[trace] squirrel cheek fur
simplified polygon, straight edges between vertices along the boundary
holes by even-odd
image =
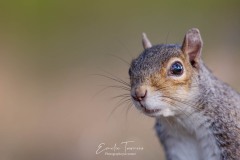
[[[167,97],[171,97],[172,95],[176,95],[182,99],[187,99],[187,97],[190,92],[190,91],[198,93],[194,89],[192,78],[194,76],[192,72],[193,72],[189,62],[185,60],[185,56],[182,54],[181,56],[177,57],[170,58],[167,62],[163,63],[159,73],[156,73],[156,75],[150,76],[151,84],[149,84],[157,89],[161,92],[163,96]],[[169,77],[168,75],[168,71],[170,67],[170,65],[174,63],[174,62],[178,61],[182,63],[184,72],[182,76],[175,79],[173,77]],[[193,93],[191,94],[195,95],[195,93]]]
[[[169,160],[225,160],[240,159],[240,95],[226,84],[216,78],[208,69],[203,62],[201,58],[202,42],[201,36],[198,29],[194,28],[188,31],[185,36],[182,45],[170,44],[152,45],[144,32],[142,42],[145,50],[137,58],[132,61],[129,71],[131,87],[131,94],[133,102],[137,108],[147,115],[156,118],[156,123],[155,128],[160,141],[165,149],[166,157]],[[174,63],[178,63],[177,70],[180,68],[182,73],[178,75],[172,74],[171,69]]]

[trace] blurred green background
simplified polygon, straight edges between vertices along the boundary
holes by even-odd
[[[19,1],[14,0],[0,2],[0,102],[0,160],[16,160],[61,159],[65,160],[102,159],[136,159],[140,160],[149,159],[153,160],[164,159],[164,155],[153,130],[154,120],[141,114],[133,107],[128,111],[125,103],[112,113],[113,109],[117,107],[118,102],[110,97],[124,93],[117,89],[108,89],[98,94],[105,86],[116,85],[116,83],[94,74],[107,74],[106,71],[128,81],[128,65],[113,56],[115,55],[129,62],[142,51],[141,40],[141,33],[145,31],[153,44],[164,43],[181,43],[185,33],[189,28],[196,27],[200,29],[204,43],[203,56],[204,60],[216,75],[239,91],[240,87],[240,76],[239,72],[240,62],[240,0],[215,0],[209,1],[173,0],[165,1],[161,0],[139,1],[114,1],[106,0],[102,1],[44,0],[31,0]],[[144,151],[138,152],[136,156],[113,157],[95,153],[99,144],[104,142],[110,146],[127,140],[134,140],[136,145],[144,147]]]

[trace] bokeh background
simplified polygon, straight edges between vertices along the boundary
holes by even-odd
[[[183,0],[151,0],[147,1],[135,0],[130,1],[98,0],[91,1],[83,0],[78,1],[68,0],[14,0],[0,2],[0,160],[46,160],[125,159],[151,160],[164,159],[164,154],[153,129],[154,119],[142,115],[133,107],[129,108],[126,102],[118,107],[119,99],[112,97],[129,92],[110,87],[104,90],[105,86],[117,85],[117,83],[96,74],[116,76],[128,82],[128,64],[122,60],[129,62],[143,50],[141,44],[141,33],[146,32],[153,44],[166,43],[181,43],[185,33],[189,28],[196,27],[200,29],[204,42],[203,57],[206,63],[217,76],[235,88],[240,92],[240,76],[239,72],[240,62],[240,0],[203,0],[199,1]],[[109,147],[127,140],[133,140],[137,146],[141,146],[145,148],[134,156],[116,157],[106,156],[102,154],[96,155],[97,146],[101,143],[106,143]]]

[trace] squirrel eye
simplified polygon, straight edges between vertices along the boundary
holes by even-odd
[[[170,74],[172,75],[179,76],[183,74],[183,67],[181,63],[177,61],[178,62],[175,62],[171,65],[170,70]]]

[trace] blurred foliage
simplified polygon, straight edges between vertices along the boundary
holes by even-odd
[[[129,61],[143,50],[140,41],[142,32],[146,32],[152,43],[181,43],[185,33],[189,28],[196,27],[200,29],[204,43],[204,57],[212,57],[211,60],[216,61],[216,57],[227,56],[235,60],[239,59],[240,25],[240,1],[238,0],[204,0],[200,1],[182,0],[161,0],[141,1],[133,0],[129,1],[95,0],[91,1],[83,0],[78,1],[70,0],[11,0],[0,2],[0,54],[3,61],[5,56],[10,59],[9,63],[22,72],[30,72],[34,78],[48,78],[57,75],[62,75],[63,70],[68,70],[72,68],[78,68],[81,73],[89,73],[90,68],[108,67],[116,64],[108,60],[110,54],[117,55]]]
[[[210,1],[206,0],[199,1],[183,0],[161,0],[141,1],[133,0],[129,1],[95,0],[91,1],[83,0],[78,1],[70,0],[11,0],[0,2],[0,45],[1,51],[0,55],[10,57],[13,65],[20,69],[19,65],[24,66],[22,70],[32,72],[41,77],[48,77],[52,74],[61,74],[62,70],[69,68],[76,67],[87,73],[90,68],[96,68],[97,65],[113,65],[108,63],[100,63],[108,58],[110,53],[122,57],[129,55],[127,61],[142,51],[140,40],[142,32],[146,32],[153,43],[181,43],[184,34],[189,28],[196,27],[200,29],[204,42],[204,49],[222,49],[218,46],[224,47],[226,51],[235,54],[239,52],[240,29],[240,1],[236,0],[214,0]]]
[[[207,30],[211,33],[211,37],[214,36],[213,41],[221,39],[227,35],[233,36],[238,35],[233,39],[227,39],[228,43],[238,43],[240,23],[239,14],[240,1],[236,0],[225,1],[221,0],[204,1],[177,0],[163,1],[165,0],[139,1],[135,0],[129,1],[113,1],[109,0],[99,1],[95,0],[91,1],[82,0],[78,1],[54,0],[27,0],[23,1],[13,0],[11,1],[0,1],[1,28],[1,34],[6,39],[13,42],[14,44],[23,49],[24,54],[37,56],[39,59],[39,54],[46,57],[57,56],[64,54],[71,56],[75,54],[82,56],[86,54],[93,54],[97,51],[88,49],[94,47],[98,48],[101,45],[111,45],[109,42],[113,39],[117,38],[121,39],[139,35],[143,31],[148,31],[151,35],[158,34],[162,31],[169,32],[177,37],[182,37],[182,35],[189,27],[198,27],[203,30]],[[102,42],[106,39],[107,43]]]

